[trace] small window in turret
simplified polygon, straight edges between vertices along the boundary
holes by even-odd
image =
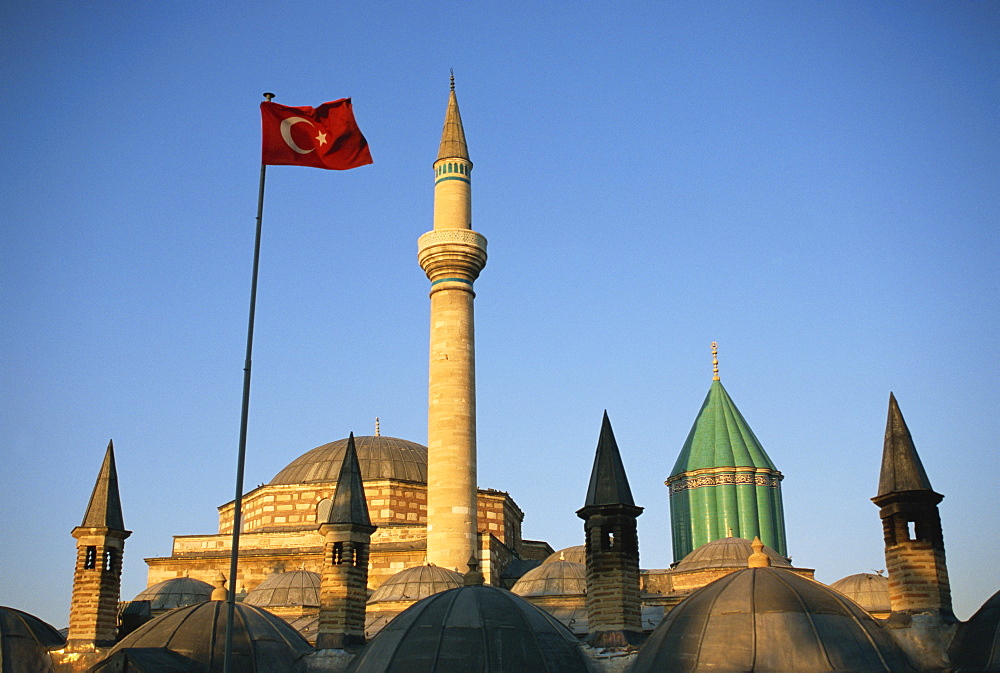
[[[914,521],[907,521],[907,532],[909,540],[917,540],[916,531],[916,525]]]
[[[113,569],[114,555],[114,550],[106,549],[104,553],[103,571],[110,571]]]
[[[85,552],[84,569],[94,569],[96,566],[96,546],[88,546]]]

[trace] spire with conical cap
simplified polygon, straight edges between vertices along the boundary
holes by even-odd
[[[911,614],[931,615],[946,623],[954,623],[942,527],[938,506],[943,497],[932,489],[894,395],[890,393],[878,495],[871,499],[879,508],[882,522],[892,615],[888,624],[899,623],[909,624]]]
[[[590,644],[595,647],[620,647],[637,644],[642,638],[638,540],[636,520],[644,509],[635,505],[608,415],[605,410],[585,505],[576,513],[584,522],[588,621],[590,629]]]
[[[635,506],[617,443],[615,439],[608,415],[605,409],[593,467],[585,504],[587,507],[603,505],[620,504]]]
[[[106,528],[118,530],[125,530],[124,526],[114,454],[113,442],[109,440],[107,450],[81,526],[85,528]]]
[[[454,76],[452,72],[450,82],[450,93],[437,160],[452,158],[457,158],[469,160],[468,150],[455,90]]]
[[[894,395],[890,391],[887,423],[885,433],[878,496],[896,492],[925,490],[932,491],[931,485],[915,447],[909,430],[902,415]]]
[[[357,524],[365,526],[372,526],[368,510],[362,482],[362,477],[354,439],[352,431],[349,436],[333,497],[333,502],[325,521],[319,523],[342,524]]]

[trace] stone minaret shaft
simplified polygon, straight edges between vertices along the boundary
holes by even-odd
[[[478,556],[476,481],[476,419],[473,284],[486,262],[486,238],[471,229],[471,163],[452,80],[452,85],[438,157],[435,164],[434,229],[418,239],[418,261],[431,283],[428,416],[428,477],[427,550],[428,562],[450,569],[465,568],[471,556]]]
[[[347,444],[330,510],[325,521],[320,521],[319,530],[324,540],[323,562],[321,576],[319,621],[316,645],[317,649],[336,649],[353,650],[361,647],[364,643],[365,612],[371,535],[377,529],[370,521],[353,433],[351,433]]]
[[[90,650],[95,647],[114,645],[116,637],[118,605],[124,541],[132,533],[124,529],[113,446],[110,442],[81,526],[73,528],[72,535],[77,541],[77,554],[71,603],[68,645],[72,650]]]

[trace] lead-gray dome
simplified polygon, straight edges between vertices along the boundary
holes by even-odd
[[[688,554],[675,566],[674,571],[684,571],[711,568],[746,568],[748,559],[753,551],[750,541],[736,537],[728,537],[715,540],[699,547]],[[791,567],[790,561],[771,548],[764,545],[763,552],[769,557],[771,566],[780,567]]]
[[[831,588],[838,591],[854,601],[869,613],[887,613],[891,611],[889,596],[889,589],[888,578],[877,574],[869,573],[858,573],[843,578],[831,584]]]
[[[214,587],[206,582],[188,577],[179,577],[162,581],[147,588],[135,596],[132,602],[146,600],[150,601],[150,610],[154,612],[168,610],[203,602],[209,600]]]
[[[542,561],[546,564],[561,561],[565,561],[577,563],[585,565],[586,562],[585,545],[577,545],[562,549],[551,554]]]
[[[0,661],[3,671],[31,671],[35,673],[49,673],[54,669],[48,651],[65,646],[66,640],[54,627],[31,614],[10,607],[0,607]]]
[[[990,672],[1000,671],[1000,592],[997,592],[981,606],[979,610],[966,622],[959,625],[958,630],[948,650],[954,670],[959,673]]]
[[[463,576],[455,571],[433,565],[429,564],[406,568],[385,580],[374,592],[368,600],[369,604],[398,601],[416,601],[447,590],[463,586]]]
[[[132,648],[149,648],[170,650],[198,664],[199,670],[212,671],[221,669],[224,655],[228,605],[225,601],[209,601],[170,611],[148,622],[118,643],[104,659],[109,659],[122,650]],[[233,670],[248,673],[269,673],[275,671],[295,672],[304,670],[301,658],[313,649],[291,626],[279,618],[257,607],[236,603],[233,640]]]
[[[509,591],[489,586],[465,586],[436,594],[413,605],[390,622],[360,651],[347,670],[356,673],[451,673],[459,671],[506,671],[522,673],[587,673],[589,669],[575,637],[556,619]]]
[[[394,479],[427,483],[427,448],[419,444],[398,438],[377,435],[373,436],[358,436],[354,438],[363,480]],[[331,481],[337,481],[348,439],[344,438],[315,448],[296,458],[277,474],[269,483],[273,485]]]
[[[586,595],[586,568],[583,564],[562,560],[542,564],[526,573],[514,584],[511,591],[519,596],[528,597],[579,595]]]
[[[310,607],[320,607],[320,588],[321,578],[318,573],[304,570],[296,570],[287,572],[274,573],[265,578],[258,586],[249,592],[244,599],[242,603],[264,608],[301,606]]]
[[[707,670],[723,672],[748,671],[795,671],[801,673],[837,671],[902,673],[913,669],[894,641],[873,618],[850,600],[820,583],[779,568],[759,567],[733,572],[698,590],[670,611],[642,647],[631,671],[635,673],[684,672]]]

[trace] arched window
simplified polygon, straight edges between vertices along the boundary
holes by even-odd
[[[322,523],[326,522],[331,510],[333,503],[331,499],[325,498],[319,502],[317,506],[316,519],[317,523]]]

